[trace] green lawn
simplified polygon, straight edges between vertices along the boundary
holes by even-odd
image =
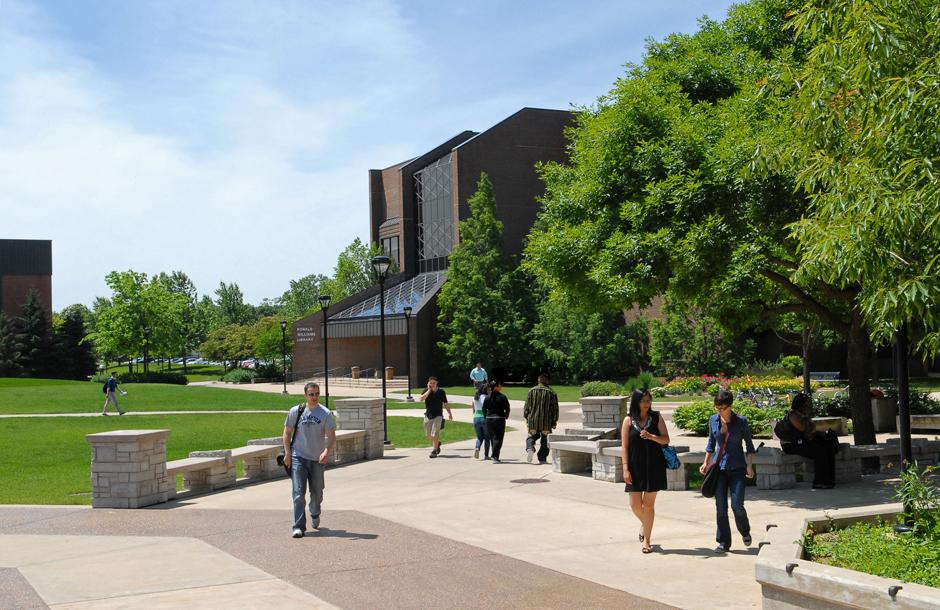
[[[233,448],[242,446],[250,439],[281,435],[285,413],[258,414],[232,413],[222,414],[162,415],[115,418],[70,417],[52,418],[5,418],[0,423],[0,504],[90,504],[90,447],[85,438],[87,434],[119,429],[171,429],[167,450],[167,460],[185,458],[190,451]],[[399,448],[428,446],[421,418],[393,417],[389,419],[389,438]],[[474,438],[472,425],[458,422],[448,422],[443,433],[444,443]]]
[[[195,387],[166,384],[122,384],[121,388],[129,393],[125,396],[118,396],[122,409],[141,411],[195,410],[269,410],[282,411],[300,402],[301,396],[211,387]],[[0,378],[0,413],[9,414],[34,413],[71,413],[100,411],[104,400],[101,384],[77,381],[9,378]]]
[[[578,402],[580,399],[580,386],[560,386],[551,386],[553,390],[557,393],[560,402]],[[532,386],[516,386],[504,385],[502,391],[510,400],[525,400],[527,393]],[[475,390],[473,386],[451,386],[444,388],[446,392],[454,395],[471,396],[475,395]],[[425,391],[426,387],[412,388],[412,393],[416,399]]]
[[[424,409],[424,403],[418,400],[419,395],[414,395],[415,401],[410,403],[409,402],[389,399],[387,403],[387,409],[391,410],[406,409]],[[449,403],[450,409],[469,409],[473,406],[457,403]]]
[[[199,381],[217,381],[227,372],[224,366],[210,365],[188,365],[186,368],[186,377],[190,382]],[[172,369],[168,369],[165,364],[159,363],[151,363],[149,369],[152,372],[165,372],[182,373],[183,369],[181,364],[174,364]],[[112,364],[104,370],[108,373],[115,371],[120,375],[129,371],[127,365],[118,365]],[[134,372],[142,371],[142,365],[134,364]]]
[[[911,379],[911,388],[921,392],[940,392],[940,378],[936,377],[924,377],[920,378],[915,378]]]

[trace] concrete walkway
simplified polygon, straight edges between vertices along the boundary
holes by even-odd
[[[747,505],[755,543],[746,549],[736,533],[731,554],[714,555],[714,503],[693,491],[659,493],[652,554],[641,555],[637,521],[629,511],[622,485],[599,482],[586,476],[554,474],[549,466],[525,463],[521,403],[513,401],[512,433],[507,434],[502,465],[473,459],[473,441],[446,444],[441,457],[429,460],[427,449],[401,449],[388,452],[384,459],[351,464],[328,470],[321,530],[297,541],[290,538],[290,482],[284,478],[139,510],[109,510],[80,507],[0,507],[0,607],[101,608],[335,607],[348,608],[610,607],[754,608],[760,606],[760,589],[753,577],[757,545],[768,525],[799,522],[805,513],[823,509],[865,506],[889,501],[893,491],[886,476],[865,476],[862,481],[827,491],[812,491],[808,482],[786,491],[748,489]],[[581,425],[579,407],[566,405],[560,427]],[[672,442],[702,449],[705,439],[675,436]],[[390,416],[420,415],[420,410],[389,410]],[[473,413],[459,408],[454,417],[468,422]]]

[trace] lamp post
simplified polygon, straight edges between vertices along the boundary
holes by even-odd
[[[408,394],[406,398],[406,402],[413,402],[414,400],[411,394],[410,389],[411,385],[410,368],[410,319],[413,309],[409,306],[405,306],[403,309],[406,326],[406,372],[408,387]]]
[[[288,394],[286,386],[286,378],[287,374],[286,361],[286,334],[287,320],[281,320],[280,324],[282,332],[282,357],[283,379],[283,387],[282,394]]]
[[[325,403],[329,409],[329,399],[328,378],[329,374],[328,363],[328,311],[331,300],[331,296],[327,295],[322,295],[317,298],[321,306],[323,318],[323,335],[324,357],[324,390],[326,399]]]
[[[372,258],[371,262],[380,285],[380,343],[383,410],[384,443],[389,444],[387,424],[386,379],[385,370],[386,365],[385,342],[384,292],[384,284],[390,264],[390,260],[388,256],[380,255]]]
[[[143,368],[145,376],[149,371],[149,366],[148,362],[149,356],[149,345],[151,333],[151,328],[148,326],[143,329],[144,337],[145,337],[144,344],[144,359]]]

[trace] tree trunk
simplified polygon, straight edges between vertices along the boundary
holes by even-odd
[[[847,363],[849,382],[849,387],[854,433],[855,445],[876,443],[876,439],[871,410],[870,385],[868,376],[870,372],[870,344],[861,313],[856,308],[851,315],[851,323],[847,339]]]
[[[809,395],[811,394],[810,371],[810,361],[809,357],[810,351],[810,333],[808,328],[804,326],[802,333],[802,356],[803,368],[802,372],[803,382],[803,393]]]

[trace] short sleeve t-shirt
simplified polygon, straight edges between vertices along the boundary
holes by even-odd
[[[118,381],[113,376],[106,381],[107,387],[107,392],[116,392],[118,384]]]
[[[318,460],[326,445],[325,437],[328,430],[336,430],[335,418],[332,413],[321,404],[315,408],[305,407],[298,425],[297,418],[300,404],[291,408],[285,420],[285,427],[297,428],[291,454],[310,460]]]
[[[425,415],[429,420],[443,415],[443,405],[448,402],[446,392],[441,388],[439,388],[435,391],[430,393],[425,400],[425,404],[426,408]]]

